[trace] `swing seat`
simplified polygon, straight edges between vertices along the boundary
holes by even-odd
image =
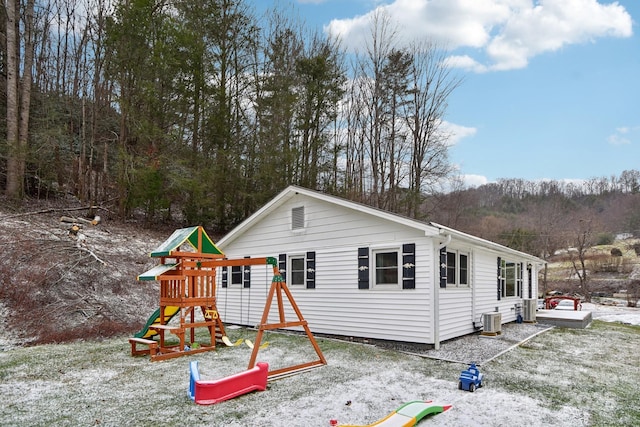
[[[244,339],[244,340],[241,338],[232,343],[228,336],[223,336],[221,339],[224,344],[229,347],[239,346],[240,345],[244,343],[246,345],[251,349],[253,349],[254,345],[252,341],[248,339]],[[261,344],[259,348],[263,349],[269,346],[269,342],[263,342],[265,343]]]
[[[244,342],[250,349],[253,349],[254,347],[254,343],[248,339],[245,339]],[[266,341],[259,346],[260,349],[264,349],[269,346],[269,342],[267,341]]]
[[[228,337],[229,336],[223,336],[222,339],[221,339],[224,344],[229,347],[237,346],[241,344],[242,344],[243,340],[242,339],[238,339],[235,343],[232,343]]]

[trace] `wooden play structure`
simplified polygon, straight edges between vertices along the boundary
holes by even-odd
[[[278,269],[278,261],[273,257],[229,259],[219,250],[200,225],[177,230],[150,255],[159,259],[159,265],[138,276],[139,281],[155,280],[160,282],[159,308],[151,316],[142,330],[129,339],[132,356],[150,354],[152,362],[186,355],[215,350],[217,345],[227,340],[224,324],[216,305],[216,276],[218,269],[237,266],[248,267],[252,265],[270,265],[273,269],[273,276],[247,370],[255,366],[264,331],[283,328],[302,327],[318,356],[317,360],[275,370],[268,373],[270,378],[326,364],[326,360]],[[196,331],[199,327],[206,329],[210,339],[206,342],[196,342]],[[278,321],[269,324],[269,315],[275,298]],[[297,317],[292,320],[286,319],[285,298]],[[178,343],[168,340],[168,333],[176,335]],[[197,315],[200,309],[201,316]]]

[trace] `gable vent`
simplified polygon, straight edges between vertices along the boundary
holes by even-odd
[[[302,206],[303,207],[298,207],[292,208],[291,214],[292,224],[292,229],[295,230],[299,229],[303,229],[305,225],[304,222],[304,207]]]

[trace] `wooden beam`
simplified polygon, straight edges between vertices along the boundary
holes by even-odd
[[[255,366],[264,332],[266,330],[295,326],[302,326],[319,359],[317,360],[274,370],[269,373],[269,377],[274,376],[278,376],[314,366],[326,365],[326,360],[303,316],[286,284],[282,278],[277,266],[273,265],[274,275],[265,305],[249,364],[247,369],[251,369]],[[280,322],[274,323],[268,323],[269,314],[274,297],[277,298],[279,317]],[[283,295],[288,300],[296,315],[297,321],[287,322],[284,309],[284,300]]]

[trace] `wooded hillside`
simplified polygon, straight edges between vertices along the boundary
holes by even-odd
[[[339,43],[293,19],[295,12],[276,8],[259,17],[244,0],[215,0],[204,2],[177,0],[106,1],[102,0],[8,0],[1,16],[0,39],[3,48],[0,63],[3,94],[0,98],[7,120],[0,122],[0,132],[7,137],[0,151],[0,182],[7,197],[18,205],[25,197],[58,198],[69,194],[88,204],[106,206],[122,220],[141,212],[146,222],[177,221],[205,224],[208,229],[224,233],[288,185],[295,184],[340,195],[386,209],[418,217],[425,194],[451,170],[447,157],[447,135],[442,125],[449,95],[462,81],[443,65],[444,49],[425,41],[396,49],[397,32],[387,16],[379,15],[371,23],[371,41],[347,60]]]
[[[291,183],[420,219],[431,220],[546,258],[559,248],[617,233],[639,234],[638,194],[640,179],[638,170],[622,171],[618,177],[594,177],[585,183],[540,182],[506,179],[474,189],[453,188],[456,173],[447,156],[450,136],[442,126],[451,93],[463,84],[463,78],[442,65],[446,50],[423,39],[398,49],[396,25],[381,13],[370,20],[371,36],[363,50],[348,55],[337,42],[293,19],[295,11],[275,8],[260,16],[244,0],[215,0],[204,2],[177,0],[106,1],[102,0],[8,1],[0,16],[0,105],[7,118],[0,122],[0,134],[6,135],[6,143],[0,145],[0,180],[7,202],[17,207],[27,199],[72,200],[99,208],[112,219],[138,219],[144,224],[203,224],[211,233],[224,234]]]

